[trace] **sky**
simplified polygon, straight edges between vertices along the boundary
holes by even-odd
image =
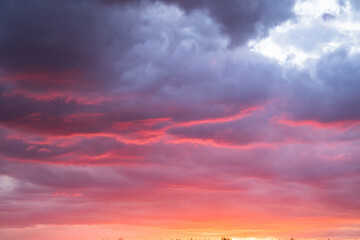
[[[360,5],[358,0],[195,0],[36,0],[0,0],[0,238],[15,240],[119,240],[220,239],[223,235],[234,240],[317,239],[360,240]]]

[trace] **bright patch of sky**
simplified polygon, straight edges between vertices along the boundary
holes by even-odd
[[[271,30],[268,37],[257,41],[253,41],[249,43],[249,47],[254,51],[277,60],[281,63],[295,64],[299,67],[305,67],[324,54],[341,47],[347,48],[352,53],[356,53],[360,52],[360,18],[358,13],[354,10],[349,1],[345,1],[342,5],[336,0],[298,0],[294,10],[296,18],[285,23]]]
[[[7,192],[14,190],[16,188],[17,184],[16,180],[14,178],[4,175],[0,175],[0,196],[1,196]]]

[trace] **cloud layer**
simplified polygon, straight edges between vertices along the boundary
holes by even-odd
[[[53,239],[75,239],[71,236],[53,235],[65,225],[75,233],[80,225],[91,225],[100,231],[121,234],[102,226],[129,225],[136,229],[158,228],[159,232],[149,230],[150,238],[167,238],[175,233],[184,237],[207,237],[210,232],[215,238],[229,231],[232,237],[285,237],[292,233],[301,238],[328,237],[351,239],[358,237],[360,181],[359,142],[360,138],[359,53],[352,44],[357,32],[353,29],[345,33],[340,29],[324,29],[325,34],[314,34],[318,23],[345,21],[350,11],[356,11],[349,2],[336,3],[340,12],[319,12],[312,24],[297,26],[305,21],[298,9],[308,2],[282,1],[154,1],[4,1],[0,3],[0,130],[0,234],[13,239],[23,239],[25,235],[38,236],[34,232],[38,226],[45,226],[44,235]],[[279,44],[281,33],[289,38],[283,49],[298,49],[293,56],[296,60],[300,52],[309,54],[300,67],[291,62],[292,56],[286,62],[267,57],[256,47],[267,41]],[[124,231],[125,237],[140,239],[147,237]],[[88,228],[78,239],[88,239],[92,232]],[[293,36],[297,28],[303,36]],[[330,44],[335,38],[340,44]],[[311,231],[319,232],[315,237]]]

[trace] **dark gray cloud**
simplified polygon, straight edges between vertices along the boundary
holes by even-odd
[[[333,14],[329,13],[323,13],[322,15],[322,19],[325,21],[331,21],[335,19],[336,18]]]
[[[194,11],[205,11],[213,20],[219,24],[222,32],[230,38],[230,46],[234,47],[242,45],[252,38],[267,36],[269,29],[295,16],[292,10],[296,0],[281,0],[276,2],[268,0],[244,0],[240,1],[234,0],[221,1],[211,0],[199,0],[195,1],[191,0],[151,0],[151,2],[163,2],[167,4],[172,4],[182,8],[185,12],[190,13]],[[129,1],[105,0],[104,3],[123,3],[127,4],[131,3],[139,3],[142,1]]]
[[[0,68],[3,76],[18,76],[17,83],[34,90],[53,88],[66,88],[87,90],[106,86],[106,82],[113,80],[114,76],[113,68],[115,59],[111,59],[111,49],[115,50],[120,57],[128,47],[136,44],[136,36],[131,36],[131,31],[138,20],[137,12],[119,7],[117,11],[101,6],[95,1],[48,1],[40,0],[35,2],[31,1],[1,1],[0,6],[0,63]],[[63,77],[58,79],[60,73]]]
[[[351,54],[345,49],[339,49],[334,52],[329,53],[321,58],[316,65],[314,78],[306,73],[297,73],[296,77],[291,79],[290,90],[289,111],[292,112],[294,118],[298,120],[313,120],[325,123],[347,121],[358,121],[360,118],[360,83],[358,80],[360,76],[359,64],[360,58],[360,54]]]
[[[97,1],[47,1],[41,0],[36,2],[28,1],[1,1],[0,9],[0,68],[5,75],[21,75],[21,79],[17,82],[27,88],[40,89],[45,87],[89,89],[109,87],[106,82],[119,81],[124,70],[135,62],[128,62],[127,51],[137,44],[144,43],[155,37],[157,32],[142,32],[141,28],[148,26],[149,22],[144,17],[143,9],[154,3],[153,1],[143,1],[141,5],[123,4],[114,5],[102,4]],[[250,38],[266,34],[269,28],[274,26],[291,17],[294,1],[279,1],[275,4],[265,0],[260,1],[228,1],[224,2],[214,1],[163,1],[169,4],[175,4],[189,12],[196,10],[203,10],[219,24],[223,32],[230,37],[232,45],[237,46],[243,43]],[[52,75],[46,79],[38,79],[40,74],[45,75],[51,73],[64,74],[62,80]],[[128,83],[120,81],[124,86]]]
[[[34,131],[56,134],[90,133],[108,131],[119,132],[113,128],[113,123],[158,118],[165,118],[177,122],[220,117],[233,115],[246,108],[261,105],[269,99],[282,81],[281,67],[277,64],[245,49],[228,50],[222,35],[214,24],[201,12],[194,11],[185,16],[165,5],[152,5],[148,2],[138,5],[119,5],[95,4],[95,2],[82,2],[78,4],[68,1],[62,2],[58,8],[45,1],[22,5],[15,1],[3,5],[3,12],[9,20],[5,21],[0,46],[6,53],[0,61],[0,67],[3,71],[0,101],[0,109],[6,113],[0,119],[6,125]],[[90,93],[94,93],[104,98],[104,101],[94,101],[90,104],[85,104],[76,98],[84,98]],[[171,20],[163,10],[173,11],[177,17]],[[158,14],[147,13],[145,9],[160,10]],[[167,124],[159,124],[149,127],[157,130]],[[76,55],[78,50],[83,53],[84,61]],[[53,58],[58,69],[50,67]],[[121,132],[125,134],[133,130],[123,128]],[[36,48],[43,45],[44,47],[39,53]],[[53,50],[60,51],[63,55],[58,56]],[[26,21],[26,14],[34,21]],[[43,24],[52,21],[57,24]],[[18,46],[26,49],[20,52]],[[13,59],[8,62],[6,55]],[[60,50],[64,47],[70,51]],[[12,25],[18,21],[18,26]]]
[[[183,0],[165,0],[164,3],[172,3],[177,5],[189,12],[196,10],[205,10],[215,21],[219,23],[223,32],[230,37],[230,46],[238,46],[243,44],[251,38],[258,37],[262,37],[266,36],[270,28],[275,26],[295,16],[292,11],[295,1],[291,0],[272,1],[266,0],[251,0],[239,1],[235,0],[225,1],[201,0],[199,1]]]

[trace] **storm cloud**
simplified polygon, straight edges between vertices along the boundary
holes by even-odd
[[[183,236],[192,237],[193,229],[200,229],[196,237],[208,238],[207,232],[231,232],[233,237],[279,238],[288,236],[289,232],[280,229],[296,229],[296,237],[309,238],[309,230],[320,231],[322,236],[331,237],[328,232],[336,232],[348,239],[357,234],[351,227],[344,233],[344,226],[351,226],[359,221],[359,182],[360,100],[358,34],[356,27],[356,3],[344,1],[331,1],[331,7],[309,1],[282,0],[222,1],[209,0],[187,1],[169,0],[37,1],[0,1],[0,197],[0,235],[22,240],[27,232],[40,226],[74,228],[80,226],[105,227],[114,224],[155,229],[165,232],[183,230]],[[55,231],[45,230],[44,236],[60,240],[61,234],[53,237]],[[330,221],[334,229],[323,229]],[[272,228],[274,221],[283,227]],[[78,239],[88,239],[84,232]],[[239,230],[240,225],[252,230]],[[132,237],[140,240],[148,236]]]

